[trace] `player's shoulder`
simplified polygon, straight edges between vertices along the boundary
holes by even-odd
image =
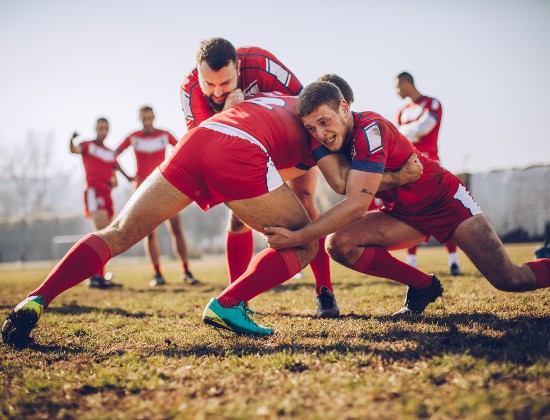
[[[266,58],[272,61],[278,61],[274,54],[262,48],[255,46],[246,46],[237,48],[237,54],[238,58],[241,63],[241,68],[252,65],[257,62],[261,60],[263,62]]]
[[[190,71],[190,72],[186,74],[182,81],[181,85],[181,89],[187,92],[189,92],[193,87],[197,86],[199,82],[198,79],[198,70],[196,66],[194,66]]]
[[[432,111],[437,111],[441,109],[441,103],[437,98],[428,96],[424,96],[421,98],[425,105],[424,106],[429,108]]]

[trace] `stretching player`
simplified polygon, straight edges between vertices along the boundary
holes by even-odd
[[[198,126],[204,120],[243,101],[245,95],[252,95],[261,92],[278,92],[290,95],[297,95],[302,89],[302,85],[292,72],[271,53],[258,47],[242,47],[237,49],[227,40],[220,38],[211,38],[202,42],[197,53],[196,66],[185,78],[181,87],[182,106],[186,119],[188,129]],[[253,232],[232,213],[230,217],[226,239],[226,251],[230,283],[239,278],[248,266],[253,254]],[[330,318],[339,316],[339,311],[333,291],[330,274],[330,259],[325,250],[324,237],[319,239],[319,252],[310,265],[315,277],[317,297],[317,318]],[[314,196],[318,173],[317,168],[311,168],[307,173],[287,182],[313,220],[317,219],[320,213],[315,204]]]
[[[500,240],[474,200],[459,179],[429,158],[418,155],[424,168],[422,175],[417,182],[382,191],[379,187],[383,175],[400,167],[415,148],[390,122],[374,112],[352,112],[336,85],[326,82],[316,82],[306,87],[298,99],[297,110],[306,128],[314,138],[313,155],[321,171],[335,191],[346,194],[346,198],[325,213],[316,221],[295,232],[278,226],[267,228],[268,241],[273,249],[284,249],[306,243],[332,233],[327,245],[330,256],[342,264],[362,273],[395,280],[409,286],[404,307],[395,314],[422,313],[428,304],[435,301],[444,291],[436,276],[424,273],[393,257],[387,250],[407,248],[420,242],[430,235],[442,242],[452,238],[494,287],[503,291],[525,291],[550,287],[550,259],[544,258],[530,261],[521,266],[513,264]],[[383,199],[385,206],[382,210],[365,212],[376,193]],[[347,159],[351,159],[351,170],[340,164]]]
[[[85,171],[86,183],[84,194],[85,215],[92,220],[95,230],[99,231],[110,224],[114,213],[111,191],[117,185],[116,170],[120,171],[129,181],[133,180],[125,174],[118,164],[115,153],[103,144],[109,130],[109,124],[106,118],[99,118],[96,122],[96,139],[89,141],[83,141],[77,145],[73,143],[78,134],[75,130],[70,139],[70,151],[75,154],[81,154]],[[104,265],[89,278],[88,286],[94,288],[109,288],[122,285],[111,281],[112,273],[104,273]]]
[[[115,220],[105,229],[85,237],[70,250],[37,289],[33,291],[11,312],[2,329],[3,341],[16,345],[24,345],[43,311],[57,295],[78,284],[101,267],[112,257],[124,252],[158,225],[195,201],[204,211],[223,202],[245,223],[261,233],[266,226],[277,225],[296,230],[311,221],[302,206],[280,175],[286,171],[285,178],[304,173],[297,166],[314,164],[310,150],[310,139],[296,114],[295,105],[297,98],[265,94],[235,106],[226,112],[218,114],[186,134],[178,144],[169,158],[145,180]],[[317,253],[318,241],[313,241],[279,251],[267,247],[254,257],[246,271],[205,308],[203,318],[206,323],[242,334],[271,334],[274,330],[255,324],[250,317],[251,312],[245,304],[261,293],[283,283],[305,267]],[[421,171],[386,174],[386,186],[398,185],[418,179]]]
[[[168,132],[154,127],[154,112],[150,106],[143,106],[139,113],[143,129],[131,134],[116,148],[118,155],[132,145],[135,154],[137,166],[134,182],[136,188],[165,160],[168,145],[176,146],[177,140]],[[189,269],[188,251],[184,234],[182,228],[179,214],[175,214],[169,220],[170,231],[172,238],[173,249],[181,261],[183,270],[183,281],[193,285],[198,283]],[[144,238],[145,252],[149,255],[155,271],[154,276],[150,283],[152,287],[165,285],[166,282],[160,271],[160,251],[158,243],[158,233],[156,228]]]
[[[403,99],[410,98],[410,101],[399,112],[397,118],[397,126],[399,131],[413,143],[420,153],[439,163],[438,148],[438,137],[442,116],[442,106],[438,100],[421,94],[415,86],[413,76],[406,72],[402,72],[395,78],[395,83],[397,94]],[[449,271],[451,275],[456,276],[460,275],[460,269],[456,244],[451,240],[444,242],[444,244],[448,251],[448,257]],[[407,263],[413,267],[417,267],[416,254],[418,246],[415,246],[408,249],[407,256]]]

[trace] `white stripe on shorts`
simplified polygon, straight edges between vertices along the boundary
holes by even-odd
[[[280,187],[284,183],[265,147],[260,141],[248,133],[235,127],[229,126],[224,124],[206,121],[200,124],[200,127],[206,128],[220,133],[246,140],[260,148],[266,155],[268,159],[266,167],[266,182],[267,190],[270,192]]]
[[[87,193],[86,191],[87,196],[87,200],[88,210],[91,214],[91,212],[96,212],[98,209],[98,202],[95,190],[94,188],[88,188]]]
[[[464,207],[468,209],[472,215],[472,216],[483,213],[480,207],[477,203],[473,198],[470,193],[465,187],[464,185],[460,184],[453,198],[461,203]]]

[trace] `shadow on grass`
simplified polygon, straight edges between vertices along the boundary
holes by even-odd
[[[141,318],[150,317],[154,314],[149,314],[141,311],[137,312],[129,312],[120,308],[105,308],[86,306],[75,304],[70,304],[59,307],[49,307],[46,311],[50,313],[65,315],[78,315],[92,313],[99,313],[113,315],[117,315],[124,316],[130,318]]]
[[[338,291],[353,289],[366,286],[376,286],[380,285],[387,286],[396,286],[403,287],[402,284],[394,281],[365,276],[363,282],[353,282],[347,281],[344,283],[340,283],[336,280],[333,281],[334,290],[337,296]],[[271,290],[272,292],[277,293],[302,289],[311,289],[312,293],[314,293],[315,283],[314,277],[310,279],[302,280],[291,279],[279,286]]]

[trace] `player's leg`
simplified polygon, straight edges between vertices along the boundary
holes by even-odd
[[[121,284],[118,284],[111,281],[112,275],[110,272],[107,280],[106,278],[105,271],[105,266],[102,266],[97,273],[96,273],[89,279],[87,283],[89,287],[93,288],[106,289],[110,288],[114,286],[121,286]],[[110,224],[112,220],[112,215],[108,208],[102,208],[90,212],[90,218],[93,224],[96,231],[102,230]]]
[[[56,296],[81,282],[92,275],[112,257],[124,252],[141,239],[162,222],[190,204],[192,200],[174,187],[156,170],[134,194],[119,215],[107,228],[86,236],[73,246],[37,289],[31,292],[26,300],[20,303],[10,315],[3,327],[2,334],[4,341],[15,344],[25,342],[30,332],[35,325],[42,311]]]
[[[407,264],[411,266],[416,268],[417,266],[416,253],[417,255],[418,244],[414,246],[407,249],[407,254],[406,258],[407,260]]]
[[[227,263],[229,276],[229,282],[230,284],[240,277],[246,270],[253,255],[253,237],[252,230],[247,226],[231,211],[230,213],[225,243]]]
[[[175,253],[181,262],[184,275],[183,281],[192,285],[200,283],[193,276],[189,268],[189,256],[187,242],[183,230],[179,213],[170,218],[168,222],[172,239],[172,246]]]
[[[166,285],[166,283],[161,271],[160,264],[160,249],[158,243],[158,229],[156,228],[144,237],[143,243],[145,252],[153,266],[154,272],[153,278],[150,282],[150,287]]]
[[[497,289],[503,291],[527,291],[550,286],[550,259],[541,259],[530,261],[520,267],[511,261],[499,237],[483,214],[478,214],[462,222],[455,230],[451,237],[464,252],[487,280]]]
[[[448,252],[448,256],[449,274],[453,276],[458,276],[461,274],[457,251],[457,247],[455,243],[451,240],[444,242],[444,244]]]
[[[324,237],[318,239],[318,253],[310,264],[312,270],[315,278],[317,299],[317,317],[324,318],[331,318],[339,316],[339,309],[334,296],[331,280],[330,267],[330,258],[325,249],[325,242],[326,238]],[[312,221],[316,220],[321,214],[315,203],[315,192],[318,176],[318,167],[313,167],[304,174],[296,178],[287,181],[287,183],[296,195],[301,203],[304,207]]]
[[[408,248],[425,239],[425,235],[404,222],[395,218],[383,211],[370,211],[360,220],[335,233],[328,238],[328,251],[333,259],[348,267],[365,274],[394,280],[409,286],[405,306],[400,312],[406,312],[421,313],[427,305],[442,295],[443,289],[438,279],[434,276],[423,272],[401,261],[390,254],[388,250]]]
[[[308,265],[317,252],[317,242],[310,242],[297,247],[278,251],[268,248],[262,251],[253,258],[245,273],[238,279],[226,288],[217,298],[212,300],[205,309],[203,317],[204,321],[215,326],[225,328],[237,333],[256,334],[269,334],[274,332],[270,329],[256,325],[248,316],[244,304],[256,296],[283,283],[297,273],[302,268]],[[309,222],[309,218],[303,207],[287,185],[283,185],[268,193],[254,198],[227,202],[228,207],[247,225],[260,232],[267,226],[281,226],[294,230],[301,228]]]

